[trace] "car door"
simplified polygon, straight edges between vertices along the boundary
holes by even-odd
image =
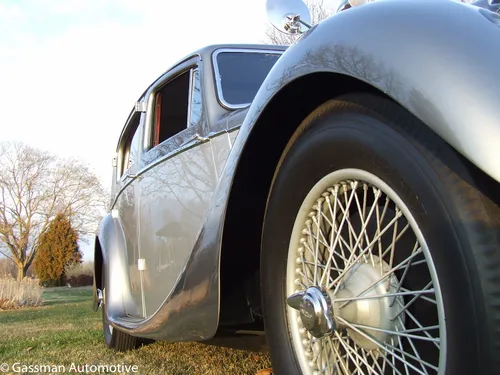
[[[135,174],[139,170],[140,155],[142,148],[142,138],[144,115],[140,112],[134,109],[128,119],[118,145],[116,162],[115,187],[116,194],[113,209],[119,220],[125,237],[127,258],[125,262],[128,268],[126,271],[128,275],[130,293],[133,303],[127,303],[125,306],[126,313],[131,316],[143,316],[142,287],[138,266],[140,257],[138,242],[138,231],[139,207],[137,204],[139,187],[138,182],[135,178]],[[119,265],[110,264],[110,274],[119,274],[124,271],[112,268]]]
[[[205,121],[202,96],[201,72],[196,59],[185,63],[163,78],[152,91],[149,97],[148,128],[153,147],[143,155],[139,197],[140,219],[139,250],[144,263],[144,303],[145,316],[151,316],[160,306],[172,289],[185,266],[201,227],[217,182],[217,176],[212,149],[208,136],[208,125]]]

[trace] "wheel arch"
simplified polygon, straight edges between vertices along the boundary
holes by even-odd
[[[384,93],[364,82],[355,78],[331,72],[316,72],[298,78],[284,87],[270,100],[254,125],[246,141],[235,171],[231,190],[228,201],[224,226],[221,253],[220,284],[221,292],[219,325],[246,321],[243,316],[246,312],[244,304],[250,305],[257,314],[260,309],[260,283],[258,275],[260,267],[260,241],[266,203],[274,174],[283,150],[300,123],[318,106],[330,99],[353,92],[364,92],[387,97]],[[302,95],[309,87],[316,87],[307,95]],[[280,124],[275,122],[279,116]]]
[[[97,288],[102,289],[102,267],[104,263],[102,248],[98,236],[96,236],[94,246],[94,266],[93,289],[93,311],[97,311],[99,306],[99,302],[97,292]]]
[[[490,72],[498,65],[499,55],[492,53],[490,46],[500,41],[500,30],[475,7],[453,2],[424,3],[423,2],[376,2],[335,15],[317,25],[287,50],[274,66],[255,97],[234,144],[230,162],[228,182],[230,188],[224,225],[220,261],[220,324],[226,320],[224,316],[228,314],[227,301],[233,290],[239,289],[259,266],[260,235],[267,196],[274,171],[284,147],[295,129],[311,111],[325,101],[341,95],[356,91],[375,93],[395,101],[419,119],[473,164],[497,181],[500,181],[500,168],[494,162],[499,151],[494,141],[500,133],[495,99],[500,95],[500,89]],[[354,23],[357,32],[345,33]],[[427,63],[421,63],[422,56],[429,56]],[[463,29],[464,21],[473,26]]]

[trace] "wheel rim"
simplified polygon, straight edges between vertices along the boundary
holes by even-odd
[[[445,374],[446,340],[445,314],[436,270],[423,234],[405,203],[386,183],[371,173],[355,169],[343,169],[327,175],[313,187],[301,205],[293,227],[288,254],[286,281],[287,313],[293,348],[303,374]]]

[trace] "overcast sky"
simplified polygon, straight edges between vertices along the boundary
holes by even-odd
[[[265,30],[268,25],[265,10],[265,0],[194,0],[188,1],[154,0],[0,0],[0,103],[2,114],[0,140],[18,140],[63,156],[79,157],[88,162],[108,188],[110,184],[111,161],[119,133],[135,101],[147,86],[172,64],[189,53],[208,44],[223,43],[258,43],[263,41]],[[87,251],[84,257],[90,260],[91,254]]]

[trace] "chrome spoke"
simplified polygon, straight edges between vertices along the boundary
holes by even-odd
[[[415,346],[411,338],[408,338],[407,340],[409,343],[415,355],[419,360],[419,364],[421,362],[421,358],[418,351]],[[427,374],[427,369],[421,363],[422,370]],[[398,318],[401,322],[401,317],[399,317]]]
[[[340,241],[340,234],[342,230],[343,226],[347,219],[348,218],[347,215],[344,215],[339,225],[338,232],[337,230],[338,235],[336,236],[334,241],[331,247],[334,248],[337,246],[338,241]],[[329,267],[332,260],[332,253],[331,253],[327,262],[326,266]],[[321,280],[320,285],[321,285],[323,280]],[[338,188],[337,187],[336,192],[338,192]],[[352,199],[352,194],[350,199],[351,201]],[[336,204],[337,203],[337,199],[335,199]],[[352,252],[352,245],[350,248]]]
[[[415,296],[413,297],[411,301],[407,303],[397,315],[393,317],[391,317],[391,320],[393,320],[400,316],[403,313],[420,297],[420,294],[418,293],[414,293]],[[423,291],[429,290],[428,288],[431,286],[432,286],[432,281],[425,286]],[[434,289],[430,289],[430,291],[432,291],[434,294]]]
[[[424,327],[419,321],[411,312],[407,310],[406,312],[406,316],[407,316],[421,329],[425,328]],[[426,336],[432,340],[435,338],[431,336],[426,330],[422,330]],[[440,349],[440,346],[438,342],[434,342],[433,340],[433,344],[439,349]]]
[[[373,372],[375,372],[372,366],[362,357],[353,349],[347,344],[344,341],[337,331],[335,333],[338,339],[339,339],[339,343],[343,346],[346,351],[347,354],[351,352],[357,357],[355,358],[361,360],[365,366]],[[357,368],[361,370],[359,366],[358,361],[353,358],[350,354],[347,355],[351,358],[351,359]]]
[[[377,237],[372,240],[368,246],[364,249],[360,253],[356,258],[352,260],[350,264],[342,273],[338,275],[334,282],[329,285],[329,287],[331,287],[336,284],[337,284],[337,288],[339,286],[339,282],[346,274],[349,271],[356,265],[367,252],[371,250],[371,246],[375,243],[377,239],[381,237],[386,231],[388,231],[394,222],[400,218],[396,217],[391,220],[391,221],[381,232],[381,233],[377,235]]]
[[[418,339],[426,341],[430,341],[439,343],[439,338],[426,337],[415,335],[410,334],[405,331],[397,331],[381,329],[380,328],[363,325],[359,324],[351,323],[352,327],[360,328],[361,329],[387,333],[391,335],[401,336],[404,337]]]
[[[409,269],[410,269],[412,262],[412,260],[410,260],[407,264],[404,270],[403,274],[400,279],[400,283],[397,289],[396,290],[396,294],[401,289],[401,285],[403,284]],[[416,251],[418,249],[419,245],[418,241],[415,241],[415,242],[412,253]],[[396,299],[394,298],[391,303],[391,307],[394,304]]]
[[[390,293],[378,295],[361,296],[344,298],[337,298],[333,301],[334,303],[352,301],[356,301],[370,299],[374,299],[391,297],[404,296],[419,296],[423,294],[432,294],[435,292],[433,288],[429,290],[413,291],[407,291],[395,293]]]
[[[406,364],[414,370],[421,374],[425,374],[413,365],[404,359],[399,355],[396,352],[402,353],[413,359],[418,361],[418,358],[413,356],[394,346],[386,343],[381,343],[374,339],[363,331],[355,327],[345,320],[339,317],[338,319],[340,320],[350,328],[362,335],[371,341],[381,349],[393,356],[403,363]],[[424,361],[420,361],[418,362],[424,364],[428,367],[433,369],[437,371],[437,367],[431,364]]]
[[[362,374],[428,375],[445,373],[439,352],[446,349],[442,301],[435,269],[425,240],[409,210],[392,190],[380,180],[363,172],[356,172],[353,176],[364,175],[366,179],[351,177],[333,181],[330,185],[311,191],[296,219],[293,238],[289,246],[287,273],[288,319],[293,336],[294,347],[304,375],[325,374],[349,375]]]
[[[424,295],[421,295],[420,298],[435,305],[437,304],[436,300],[430,298]],[[400,290],[401,290],[406,293],[406,292],[411,293],[413,293],[413,291],[411,291],[403,287],[401,287]]]

